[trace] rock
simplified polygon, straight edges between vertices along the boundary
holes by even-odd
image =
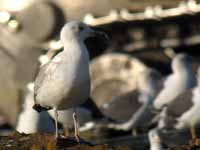
[[[22,32],[28,35],[29,37],[38,42],[42,42],[48,40],[46,39],[52,38],[52,36],[57,34],[58,36],[58,32],[61,28],[64,23],[64,17],[61,11],[54,3],[46,2],[44,0],[42,1],[37,1],[25,9],[20,11],[16,15],[17,20],[18,20],[23,28],[22,27]]]
[[[178,5],[178,2],[182,1],[180,0],[176,0],[168,2],[164,1],[154,0],[150,1],[146,0],[137,1],[135,0],[129,1],[131,0],[108,0],[110,1],[104,0],[99,1],[97,0],[88,0],[86,4],[84,1],[78,0],[74,0],[72,4],[70,0],[57,0],[57,2],[56,2],[62,9],[66,15],[68,20],[77,19],[82,19],[87,13],[91,13],[95,15],[96,16],[101,16],[108,15],[109,12],[114,9],[119,9],[126,8],[131,10],[138,11],[144,10],[144,8],[150,5],[162,5],[165,7],[172,7]]]
[[[135,89],[136,87],[136,83],[137,77],[140,71],[142,71],[145,67],[145,65],[138,60],[128,55],[124,54],[110,53],[111,54],[106,54],[96,58],[92,60],[91,64],[90,68],[91,67],[90,71],[92,84],[91,95],[94,100],[100,108],[104,103],[105,103],[122,94]]]
[[[48,150],[62,150],[66,149],[75,150],[119,150],[132,150],[127,146],[122,146],[124,147],[118,146],[109,146],[105,144],[94,145],[81,139],[81,143],[79,145],[76,141],[75,138],[71,137],[66,137],[58,138],[57,141],[55,140],[54,135],[48,134],[41,134],[23,135],[16,134],[11,136],[5,137],[1,137],[0,140],[0,149],[3,150],[9,149],[10,150],[14,150],[18,149],[19,150],[27,150],[31,149],[32,150],[39,150],[43,149]]]
[[[39,48],[31,41],[32,40],[22,33],[12,33],[7,30],[4,26],[0,26],[0,33],[1,31],[0,40],[0,67],[1,73],[0,77],[1,85],[4,85],[1,87],[0,94],[1,103],[0,106],[0,112],[7,117],[8,122],[13,125],[15,125],[17,118],[18,113],[20,110],[20,103],[21,105],[20,99],[21,101],[20,96],[22,96],[23,89],[27,83],[33,80],[34,78],[35,73],[37,69],[37,59],[41,52]]]
[[[2,48],[0,48],[0,71],[1,69],[0,78],[0,84],[1,82],[0,90],[0,112],[2,116],[3,114],[5,119],[12,124],[15,124],[18,112],[19,112],[19,107],[15,107],[15,106],[19,106],[19,100],[18,102],[19,92],[17,86],[16,81],[14,78],[16,70],[16,65],[12,58],[11,58],[2,51]]]

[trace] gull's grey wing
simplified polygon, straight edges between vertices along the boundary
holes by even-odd
[[[49,62],[45,64],[40,68],[40,69],[36,77],[34,84],[34,100],[35,100],[38,90],[42,85],[44,81],[46,75],[46,71],[50,63]]]
[[[127,124],[128,129],[140,127],[140,126],[143,127],[148,126],[148,124],[150,121],[154,116],[154,114],[152,112],[151,108],[149,106],[149,102],[145,102],[147,103],[143,103],[143,105],[133,114],[129,120],[125,123],[123,124]]]
[[[48,62],[42,66],[37,74],[34,84],[34,100],[36,95],[36,94],[38,90],[41,86],[43,83],[44,79],[46,75],[46,73],[45,73],[51,61]],[[50,50],[47,52],[47,56],[48,54],[51,60],[61,52],[63,51],[63,47],[62,49],[56,51]]]
[[[177,97],[168,107],[168,114],[176,117],[180,117],[183,113],[190,109],[191,106],[192,108],[193,103],[191,99],[192,99],[192,91],[190,90],[188,90],[186,91]]]

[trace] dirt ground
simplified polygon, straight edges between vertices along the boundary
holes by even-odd
[[[76,138],[68,137],[60,137],[59,139],[55,140],[54,135],[50,134],[39,134],[25,135],[21,135],[17,133],[12,134],[14,135],[8,136],[0,137],[0,149],[3,150],[49,150],[131,150],[131,148],[124,146],[110,146],[105,144],[99,145],[94,145],[81,139],[80,143],[76,143],[78,142],[74,139]]]
[[[37,134],[25,135],[21,135],[17,133],[13,133],[12,135],[8,136],[1,136],[0,139],[0,150],[51,150],[136,150],[139,148],[134,148],[128,145],[116,146],[111,145],[113,144],[99,144],[95,145],[82,139],[81,139],[79,144],[73,137],[61,137],[56,140],[55,141],[54,134]],[[187,144],[181,145],[163,145],[164,149],[169,150],[200,150],[200,141],[199,139],[195,139],[193,140],[189,140]],[[149,147],[148,143],[140,140],[140,144],[143,143],[143,148],[141,148],[145,150],[149,149]],[[133,142],[137,143],[137,142],[133,140]]]

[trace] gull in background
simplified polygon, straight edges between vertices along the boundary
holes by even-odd
[[[158,123],[157,127],[158,129],[162,129],[166,128],[167,124],[168,117],[167,108],[168,107],[163,107],[161,112],[160,113],[158,117],[160,117],[158,119]]]
[[[50,133],[55,132],[55,127],[53,122],[47,112],[43,112],[39,113],[35,110],[32,107],[34,103],[34,93],[33,88],[34,90],[34,85],[33,83],[29,83],[28,85],[27,83],[27,91],[24,100],[23,109],[19,116],[17,124],[16,129],[19,133],[30,134],[39,132],[42,133]]]
[[[108,125],[109,128],[113,128],[119,130],[125,130],[125,131],[136,128],[136,127],[146,124],[143,122],[148,122],[153,115],[152,111],[151,113],[151,108],[153,101],[157,94],[158,90],[157,83],[160,77],[160,74],[155,70],[149,68],[140,73],[138,80],[138,88],[139,92],[138,101],[137,100],[133,100],[138,102],[136,103],[140,103],[142,104],[132,115],[129,120],[123,123],[117,124],[113,124],[113,123]],[[134,107],[136,106],[132,106],[132,108]],[[122,109],[124,112],[123,108]],[[123,102],[123,99],[122,100]]]
[[[197,73],[197,85],[192,91],[192,97],[191,101],[193,102],[193,105],[185,112],[178,118],[177,119],[177,124],[175,124],[175,128],[178,129],[182,129],[189,128],[191,129],[192,139],[194,139],[196,138],[195,129],[195,125],[198,125],[200,122],[200,118],[199,113],[200,115],[200,108],[199,110],[200,106],[200,68],[199,66]]]
[[[34,92],[35,105],[33,106],[37,111],[48,110],[53,108],[56,128],[56,139],[58,136],[58,129],[57,125],[58,121],[58,110],[63,110],[75,107],[81,104],[86,101],[89,96],[90,92],[90,87],[89,64],[89,54],[84,42],[88,38],[96,36],[100,37],[105,40],[108,38],[101,32],[94,31],[90,27],[83,23],[77,21],[73,21],[66,24],[61,30],[60,39],[64,47],[64,50],[56,55],[56,56],[47,63],[41,67],[35,81]],[[74,113],[73,117],[75,128],[75,136],[78,142],[79,141],[77,125],[76,113]]]
[[[156,98],[153,105],[157,109],[161,109],[166,105],[170,104],[176,97],[183,93],[188,89],[189,89],[193,88],[196,84],[196,80],[195,75],[192,69],[192,61],[191,57],[185,54],[181,53],[182,54],[178,54],[173,58],[172,63],[172,69],[173,73],[166,78],[168,79],[165,80],[163,89],[160,92]]]

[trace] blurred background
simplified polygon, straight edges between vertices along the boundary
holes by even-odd
[[[58,41],[61,27],[67,22],[71,20],[80,20],[92,26],[98,30],[102,30],[109,34],[110,39],[108,48],[104,43],[98,44],[96,39],[87,42],[87,46],[90,50],[92,87],[91,96],[100,108],[107,101],[119,96],[132,90],[136,87],[137,74],[146,67],[151,67],[160,71],[162,76],[168,75],[171,71],[170,63],[173,55],[179,52],[184,52],[193,56],[195,61],[193,65],[194,69],[198,67],[199,61],[200,37],[200,6],[199,1],[191,0],[174,0],[172,1],[160,0],[90,0],[86,1],[76,0],[0,0],[0,96],[0,126],[15,126],[22,107],[23,100],[23,96],[27,83],[33,81],[39,65],[38,59],[40,55],[44,54],[50,49],[61,49],[62,45]]]

